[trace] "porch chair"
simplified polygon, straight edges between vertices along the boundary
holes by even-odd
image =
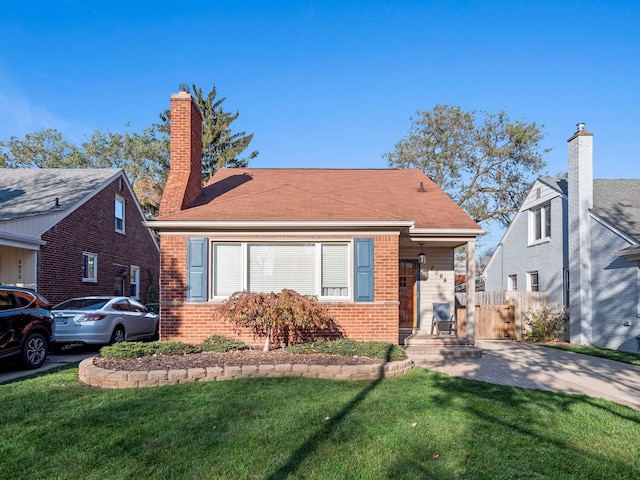
[[[457,322],[455,313],[450,315],[450,305],[447,303],[433,303],[433,316],[431,328],[431,334],[435,333],[439,336],[441,331],[448,331],[449,334],[457,335]]]

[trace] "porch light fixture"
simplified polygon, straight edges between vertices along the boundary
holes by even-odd
[[[427,257],[425,253],[423,251],[423,243],[420,244],[421,250],[421,251],[419,255],[418,256],[418,263],[422,265],[427,263]]]

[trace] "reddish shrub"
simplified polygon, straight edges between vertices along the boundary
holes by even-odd
[[[315,298],[302,295],[292,290],[285,289],[280,293],[266,293],[243,291],[232,294],[222,305],[217,314],[225,321],[230,321],[240,328],[250,328],[255,335],[265,338],[264,351],[268,351],[271,345],[278,341],[287,345],[291,342],[307,341],[315,338],[340,336],[339,330],[332,320],[326,307],[320,304]]]

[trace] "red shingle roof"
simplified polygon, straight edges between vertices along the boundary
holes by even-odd
[[[415,228],[480,229],[478,225],[422,172],[416,169],[269,169],[231,168],[218,171],[207,184],[192,208],[156,219],[164,221],[332,221],[340,222],[359,221],[414,221]],[[425,191],[419,191],[421,182]]]

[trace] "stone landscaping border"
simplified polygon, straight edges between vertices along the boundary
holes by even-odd
[[[381,378],[389,378],[405,374],[415,367],[411,359],[380,364],[356,365],[311,365],[301,364],[256,365],[162,370],[142,371],[127,371],[109,370],[98,367],[93,363],[94,357],[88,357],[80,362],[79,369],[79,377],[81,381],[89,385],[101,388],[129,388],[159,386],[189,383],[199,381],[216,381],[250,377],[298,377],[319,378],[335,380],[373,380]]]

